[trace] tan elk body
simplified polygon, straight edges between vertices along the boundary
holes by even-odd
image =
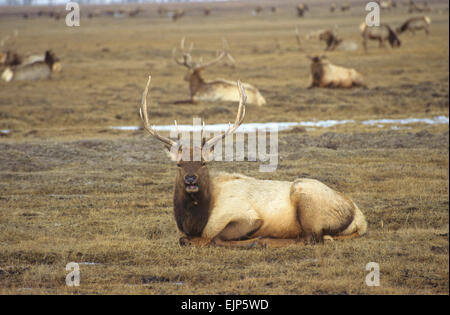
[[[389,25],[385,24],[381,24],[377,27],[368,27],[365,21],[360,26],[361,35],[363,39],[363,47],[367,52],[367,42],[370,40],[375,40],[379,42],[379,47],[385,47],[385,42],[388,41],[392,48],[396,48],[401,46],[401,42],[396,33],[392,29]]]
[[[175,55],[175,48],[173,51],[174,58],[177,64],[187,67],[188,71],[184,79],[189,82],[190,93],[192,102],[198,102],[209,101],[213,102],[224,101],[239,101],[239,94],[236,88],[236,82],[220,79],[208,81],[204,80],[201,75],[201,71],[212,65],[216,64],[223,59],[227,57],[234,62],[234,60],[229,53],[225,50],[226,45],[224,41],[224,48],[217,58],[207,63],[196,63],[192,61],[191,52],[193,45],[186,51],[184,47],[184,37],[181,42],[181,47],[183,55],[183,60],[178,60]],[[266,100],[255,87],[249,84],[243,83],[248,95],[248,103],[260,106],[266,104]]]
[[[325,56],[317,57],[309,57],[311,60],[311,73],[312,81],[309,88],[317,87],[324,88],[348,88],[360,86],[367,87],[363,81],[363,77],[356,70],[342,67],[334,65],[327,60]]]
[[[217,173],[210,173],[207,164],[211,150],[220,140],[234,133],[244,119],[246,97],[244,87],[238,81],[238,89],[240,97],[238,112],[234,123],[225,133],[217,135],[207,141],[202,135],[202,148],[190,148],[191,155],[200,154],[201,158],[196,161],[190,157],[186,159],[179,142],[159,135],[150,126],[146,100],[150,81],[150,77],[143,94],[140,113],[146,130],[168,147],[178,167],[175,183],[174,200],[174,214],[178,228],[185,235],[179,239],[182,245],[204,245],[213,244],[221,246],[284,246],[302,241],[309,244],[329,239],[345,239],[362,235],[366,232],[367,224],[364,215],[352,200],[315,179],[298,179],[292,182],[286,181],[260,180],[239,174]]]

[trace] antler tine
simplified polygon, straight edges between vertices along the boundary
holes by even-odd
[[[140,116],[144,124],[144,127],[151,135],[167,145],[171,146],[170,147],[179,145],[178,144],[178,142],[174,141],[169,138],[164,137],[158,134],[150,125],[148,117],[147,102],[147,97],[149,88],[151,81],[151,76],[149,76],[146,86],[142,95],[141,107],[140,108]]]
[[[191,44],[187,52],[185,49],[185,37],[182,37],[180,45],[181,51],[183,55],[183,61],[178,60],[176,56],[176,48],[173,48],[172,53],[173,57],[177,64],[188,67],[188,68],[192,68],[193,66],[191,62],[192,60],[190,53],[192,51],[193,47],[193,42],[191,42]]]
[[[201,135],[201,142],[203,143],[205,135],[205,121],[202,122]]]
[[[228,42],[226,39],[227,38],[222,38],[223,44],[223,49],[226,53],[228,59],[234,64],[236,63],[235,59],[234,58],[229,51],[229,47]]]
[[[178,60],[177,56],[176,55],[176,48],[173,48],[172,53],[173,58],[178,65],[184,66],[188,68],[190,68],[192,67],[191,62],[191,58],[190,54],[184,53],[183,54],[183,61]]]
[[[303,50],[302,46],[299,32],[298,28],[297,26],[295,30],[296,34],[296,39],[300,50]]]
[[[223,45],[222,50],[218,56],[216,52],[216,58],[204,64],[200,63],[196,68],[201,70],[205,69],[205,68],[215,64],[221,60],[225,57],[229,55],[229,54],[227,51],[225,42],[223,42]],[[235,59],[231,57],[232,61],[233,60]]]
[[[184,43],[185,45],[185,36],[183,36],[181,40],[180,46],[183,53],[189,53],[193,50],[194,46],[194,44],[195,43],[191,42],[189,47],[187,51],[186,51],[185,47]]]
[[[0,47],[4,47],[5,43],[10,39],[10,35],[8,35],[3,38],[2,39],[0,43]]]
[[[194,47],[194,42],[191,42],[188,50],[188,53],[191,53]]]
[[[228,130],[222,134],[214,137],[207,141],[204,146],[208,148],[210,148],[214,145],[219,141],[224,138],[228,135],[233,134],[243,121],[245,116],[245,106],[247,98],[244,87],[243,87],[242,83],[238,80],[237,84],[239,92],[240,97],[239,104],[238,112],[233,126],[232,127],[230,123]]]

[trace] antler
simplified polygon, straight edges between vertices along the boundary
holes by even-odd
[[[297,26],[295,30],[296,34],[296,38],[300,51],[303,51],[301,40],[298,28]]]
[[[17,38],[19,32],[17,31],[19,30],[14,30],[12,34],[13,35],[8,35],[2,38],[0,42],[0,47],[4,47],[6,42],[10,41],[13,38]],[[13,44],[9,45],[12,46],[12,45]]]
[[[234,133],[239,126],[240,126],[244,119],[245,115],[245,105],[247,98],[246,94],[241,82],[238,80],[237,84],[239,92],[240,98],[238,110],[238,112],[233,126],[229,123],[229,127],[227,131],[220,135],[218,135],[212,138],[205,143],[203,147],[207,148],[208,149],[215,145],[216,143],[224,138],[229,135]]]
[[[183,61],[179,61],[176,56],[176,48],[173,49],[172,54],[174,59],[177,64],[191,68],[193,67],[191,54],[190,54],[192,50],[194,45],[192,41],[189,48],[186,52],[186,50],[184,45],[185,41],[185,37],[183,37],[180,44],[182,55],[183,53]]]
[[[224,57],[228,57],[231,62],[235,63],[235,60],[228,51],[228,44],[226,40],[226,39],[223,38],[222,42],[223,44],[222,50],[215,59],[210,61],[206,63],[202,63],[202,62],[195,68],[202,70],[217,63],[223,59]]]
[[[144,127],[149,133],[160,141],[171,147],[173,146],[177,146],[178,144],[179,143],[169,138],[164,137],[160,135],[151,127],[148,119],[147,102],[147,98],[149,87],[151,80],[151,76],[149,76],[147,84],[145,88],[142,96],[142,100],[140,110],[140,116],[142,120],[144,123]]]

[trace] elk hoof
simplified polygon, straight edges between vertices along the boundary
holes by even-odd
[[[267,244],[260,238],[256,240],[249,244],[247,248],[249,249],[256,248],[266,248],[267,246]]]
[[[180,247],[181,246],[190,246],[191,244],[190,239],[187,237],[181,237],[179,240]]]

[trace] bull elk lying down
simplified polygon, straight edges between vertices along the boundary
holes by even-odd
[[[317,56],[313,57],[307,56],[311,61],[311,72],[312,80],[311,84],[308,88],[320,87],[321,88],[340,88],[363,87],[367,87],[363,81],[363,77],[355,70],[342,67],[331,64],[327,59],[326,56]]]
[[[227,131],[206,141],[202,131],[202,146],[189,149],[190,156],[186,159],[180,142],[160,135],[150,126],[146,100],[150,83],[150,76],[143,94],[140,113],[146,130],[169,149],[173,160],[177,162],[178,168],[175,181],[174,196],[174,213],[177,226],[184,236],[180,238],[180,245],[210,245],[246,247],[259,246],[272,246],[276,247],[303,242],[310,244],[321,242],[325,239],[346,239],[362,235],[366,232],[367,224],[365,217],[353,201],[349,198],[314,179],[298,179],[293,182],[269,180],[260,180],[239,174],[217,173],[210,173],[207,165],[213,146],[227,136],[232,135],[244,120],[246,97],[243,85],[238,81],[239,105],[234,125],[229,127]],[[198,159],[190,158],[197,154]]]
[[[319,36],[319,40],[326,42],[326,46],[325,50],[328,51],[332,51],[334,50],[342,43],[343,39],[338,37],[336,33],[330,30],[327,30],[322,32]]]
[[[216,64],[227,57],[234,62],[234,60],[226,49],[226,42],[223,43],[223,50],[215,59],[206,63],[201,62],[197,63],[192,61],[191,52],[193,48],[193,44],[191,44],[189,49],[186,50],[184,46],[184,37],[181,41],[181,47],[183,58],[182,60],[177,59],[176,54],[176,49],[173,50],[173,57],[176,63],[189,69],[184,79],[189,82],[191,100],[194,103],[200,101],[239,101],[239,94],[235,87],[236,83],[235,82],[219,79],[211,81],[205,81],[201,76],[201,72],[208,67]],[[267,104],[266,103],[265,99],[255,87],[249,84],[243,84],[248,93],[248,102],[259,106]]]
[[[14,66],[18,65],[22,63],[22,59],[17,53],[10,50],[4,52],[0,52],[0,67],[5,66]]]
[[[47,50],[44,56],[37,55],[35,56],[30,56],[24,59],[20,64],[12,66],[7,66],[0,77],[7,82],[21,80],[31,80],[50,79],[52,72],[60,72],[61,66],[59,60],[55,57],[54,53],[49,50]]]
[[[367,40],[379,40],[379,47],[385,47],[385,43],[387,40],[392,48],[396,48],[401,46],[401,42],[396,33],[392,30],[390,26],[386,24],[382,24],[378,27],[367,27],[367,25],[364,21],[360,26],[361,34],[363,38],[363,47],[367,52]]]

